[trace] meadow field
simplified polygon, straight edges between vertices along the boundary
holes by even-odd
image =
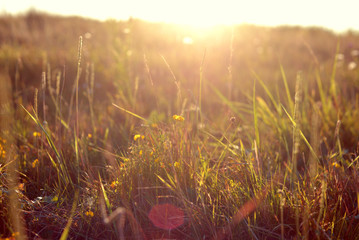
[[[31,11],[23,15],[13,16],[4,14],[0,16],[0,239],[261,239],[359,239],[359,33],[352,31],[338,34],[326,29],[281,26],[273,28],[248,25],[214,27],[205,29],[130,19],[126,21],[109,20],[104,22],[76,17],[60,17]]]

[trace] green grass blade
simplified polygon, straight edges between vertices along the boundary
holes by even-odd
[[[236,114],[242,118],[243,118],[243,115],[239,112],[237,107],[228,99],[215,87],[212,84],[208,83],[210,87],[220,99],[224,104],[228,106],[231,110],[232,111]]]
[[[257,74],[253,71],[252,72],[252,73],[254,76],[256,80],[258,80],[261,85],[270,99],[274,106],[278,112],[279,114],[281,110],[280,107],[280,106],[275,99],[271,92],[270,92],[268,88]]]
[[[227,150],[233,154],[234,155],[238,157],[239,155],[234,151],[227,145],[222,142],[222,141],[218,139],[214,136],[208,132],[207,132],[203,130],[201,131],[206,134],[215,140]]]
[[[22,107],[26,112],[34,121],[42,130],[45,133],[46,137],[47,140],[51,147],[55,152],[55,153],[59,160],[60,159],[61,159],[60,155],[53,141],[52,140],[51,136],[49,134],[43,126],[39,121],[38,119],[34,117],[31,113],[27,111],[25,107],[22,105],[21,105]]]
[[[112,105],[121,110],[133,116],[142,120],[146,122],[148,122],[148,120],[136,114],[121,107],[113,103],[112,104]]]
[[[339,41],[337,44],[335,57],[334,60],[332,72],[330,80],[330,92],[334,99],[336,99],[337,93],[336,80],[335,82],[336,71],[338,59],[338,56],[337,58],[340,48],[340,46]]]
[[[299,133],[301,137],[309,149],[311,153],[312,153],[314,157],[317,161],[319,163],[320,161],[317,155],[307,139],[301,130],[299,128]],[[287,111],[283,105],[282,106],[282,107],[284,111],[292,123],[295,128],[297,125],[296,123]]]
[[[60,240],[66,240],[68,237],[69,232],[73,219],[77,205],[79,194],[79,193],[80,192],[76,191],[73,204],[72,207],[69,219],[63,232],[61,235]]]
[[[293,101],[291,97],[290,91],[288,85],[287,79],[282,65],[280,65],[280,67],[281,73],[285,88],[286,91],[288,104],[291,112],[293,113],[294,109],[294,105]]]
[[[255,91],[256,81],[254,81],[253,92],[253,110],[254,124],[255,134],[257,145],[258,146],[260,146],[260,139],[258,125],[258,121],[256,105],[256,99],[255,95],[256,97]]]
[[[110,214],[112,212],[111,207],[108,196],[107,197],[106,191],[103,185],[101,178],[101,177],[99,174],[100,185],[103,195],[107,208]]]

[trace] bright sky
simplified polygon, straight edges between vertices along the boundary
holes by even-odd
[[[355,0],[268,0],[126,0],[86,0],[1,0],[0,5],[0,12],[14,13],[23,12],[32,7],[38,10],[64,15],[77,15],[104,20],[109,18],[126,20],[130,17],[138,18],[150,21],[175,23],[192,25],[197,26],[211,26],[221,24],[234,24],[247,23],[272,26],[279,25],[287,25],[320,26],[332,29],[336,31],[344,31],[350,29],[355,30],[359,30],[359,20],[358,15],[359,1]]]

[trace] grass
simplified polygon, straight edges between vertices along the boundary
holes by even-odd
[[[266,29],[244,26],[240,28],[220,29],[215,38],[209,33],[202,39],[189,30],[137,21],[100,23],[89,20],[59,18],[31,12],[21,17],[2,16],[1,21],[24,27],[31,18],[33,30],[23,29],[24,37],[17,31],[2,30],[7,37],[0,49],[0,59],[5,65],[0,71],[1,88],[0,177],[0,238],[97,239],[358,239],[359,233],[358,151],[356,134],[359,129],[356,119],[359,115],[357,88],[358,69],[348,69],[345,64],[359,61],[354,53],[340,46],[358,35],[343,35],[339,46],[335,35],[321,29]],[[304,36],[317,34],[302,46],[310,49],[306,56],[298,46],[285,45],[295,41],[298,31]],[[74,29],[61,43],[48,24],[55,22],[58,29]],[[170,39],[176,34],[182,37],[191,33],[195,44],[187,45]],[[350,60],[339,60],[338,55],[343,51]],[[212,42],[204,39],[216,41],[203,49],[202,43]],[[286,50],[294,54],[289,56],[279,55]],[[43,36],[44,42],[35,41],[36,36]],[[93,39],[86,33],[90,28],[94,34]],[[258,53],[249,52],[249,47],[258,49]],[[47,41],[53,41],[52,47],[47,49]],[[248,45],[255,35],[255,45]],[[45,54],[41,57],[36,51],[40,49]],[[323,45],[317,44],[324,39],[329,40]],[[61,62],[61,58],[66,60],[65,68]]]

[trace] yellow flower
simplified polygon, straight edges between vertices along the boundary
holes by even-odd
[[[94,215],[94,213],[90,210],[88,211],[86,211],[85,214],[86,216],[93,217]]]
[[[92,138],[92,134],[90,133],[88,133],[87,137],[90,138]]]
[[[139,155],[141,156],[143,153],[142,149],[141,151],[140,149]]]
[[[184,121],[184,117],[183,117],[179,115],[173,115],[173,119],[177,121],[181,121],[180,122]]]
[[[332,163],[332,167],[333,166],[336,168],[340,168],[340,164],[336,162]]]
[[[58,196],[56,195],[50,200],[53,202],[57,202],[58,200]]]
[[[39,165],[39,161],[40,160],[36,159],[32,162],[32,166],[33,168],[37,167],[38,163]]]
[[[139,139],[144,139],[144,136],[139,134],[136,134],[134,137],[134,141],[137,141]]]
[[[110,184],[111,188],[115,188],[119,183],[118,181],[112,181],[111,186]]]
[[[41,133],[39,132],[33,132],[33,136],[36,137],[40,137],[41,135]]]
[[[174,166],[178,168],[180,166],[179,162],[175,162],[174,165]]]
[[[18,189],[22,191],[24,191],[24,183],[20,183],[19,185],[18,183]]]
[[[0,158],[1,156],[5,158],[6,156],[6,151],[1,149],[1,145],[0,148]]]

